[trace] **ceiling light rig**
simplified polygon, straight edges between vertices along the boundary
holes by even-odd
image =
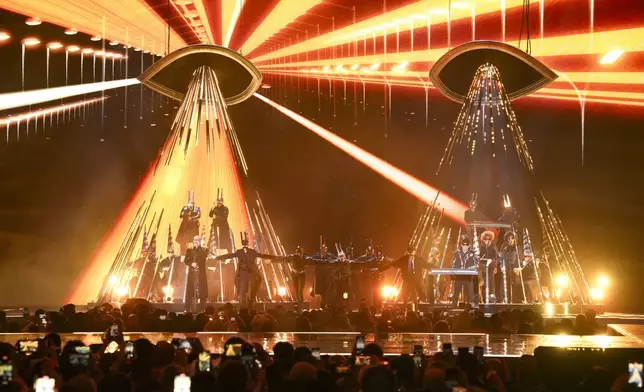
[[[210,28],[208,24],[207,17],[205,17],[205,10],[202,4],[200,3],[201,11],[192,0],[173,0],[171,4],[179,14],[184,21],[190,28],[194,34],[201,43],[213,43],[210,34]],[[230,2],[235,0],[226,0]]]
[[[99,36],[92,36],[90,39],[90,40],[95,42],[100,41],[103,39]]]
[[[64,33],[67,35],[75,35],[79,32],[75,29],[73,28],[69,28],[64,31]]]

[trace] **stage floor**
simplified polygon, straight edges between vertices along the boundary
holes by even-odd
[[[413,345],[422,345],[427,355],[441,350],[442,344],[451,341],[453,348],[481,346],[485,348],[485,355],[491,357],[518,357],[525,354],[532,354],[538,346],[600,348],[627,348],[631,347],[644,348],[644,327],[620,325],[619,328],[631,328],[632,334],[625,336],[603,336],[531,335],[446,334],[395,333],[376,336],[370,333],[365,336],[367,343],[375,342],[381,346],[386,354],[391,355],[411,353]],[[160,340],[169,341],[174,338],[198,337],[206,349],[212,353],[222,353],[224,341],[233,336],[240,336],[249,341],[259,343],[269,353],[278,341],[289,341],[295,346],[306,346],[310,348],[319,348],[323,354],[350,354],[357,333],[283,333],[261,334],[207,333],[185,334],[161,333],[130,333],[125,335],[127,340],[146,338],[155,343]],[[62,335],[63,341],[80,340],[87,344],[101,343],[101,333],[76,333]],[[44,334],[1,334],[0,341],[14,344],[19,340],[36,339]]]

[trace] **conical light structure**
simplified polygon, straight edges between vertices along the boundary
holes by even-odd
[[[201,66],[196,69],[179,108],[164,146],[146,178],[83,276],[71,298],[74,303],[112,299],[115,290],[124,295],[131,279],[142,271],[133,270],[133,261],[144,240],[143,232],[156,236],[160,230],[163,236],[168,235],[167,255],[158,254],[157,263],[162,257],[184,254],[187,242],[180,243],[172,233],[180,234],[181,226],[180,212],[191,201],[200,211],[198,230],[199,240],[207,246],[209,238],[216,237],[208,213],[216,202],[221,191],[225,192],[229,211],[228,220],[231,234],[248,231],[252,245],[259,241],[266,244],[261,250],[282,254],[283,250],[262,205],[258,195],[252,194],[249,199],[245,193],[243,179],[248,170],[222,95],[216,73],[209,66]],[[269,288],[286,285],[286,278],[280,267],[265,267],[262,263],[265,283]],[[168,286],[181,287],[186,268],[179,260],[173,263],[166,277]],[[220,281],[232,286],[234,270],[230,269],[229,277],[219,268]],[[232,244],[239,243],[239,239],[231,238]],[[221,301],[225,297],[222,282]],[[175,291],[175,297],[181,297],[183,293]],[[231,300],[232,290],[226,299]]]

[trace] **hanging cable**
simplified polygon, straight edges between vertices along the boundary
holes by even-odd
[[[523,34],[524,26],[526,30],[526,53],[531,54],[531,46],[530,23],[530,0],[523,0],[522,11],[522,15],[521,26],[518,43],[518,48],[521,49],[521,42]]]
[[[170,51],[170,6],[171,8],[170,0],[168,0],[167,7],[167,13],[166,18],[167,30],[166,45],[166,49],[165,54],[167,55]]]

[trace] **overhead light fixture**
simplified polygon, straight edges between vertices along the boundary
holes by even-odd
[[[11,37],[11,36],[8,32],[4,30],[0,30],[0,42],[9,40]]]
[[[124,56],[122,54],[118,53],[116,54],[115,54],[112,56],[116,59],[120,59]]]
[[[63,44],[59,42],[51,42],[46,46],[51,50],[55,50],[59,49],[63,47]]]
[[[84,48],[83,50],[82,48],[82,53],[85,54],[91,54],[95,51],[93,49],[89,48]]]
[[[97,56],[102,56],[106,53],[103,51],[96,51],[95,54]]]
[[[93,36],[89,39],[92,41],[100,41],[102,38],[99,36]]]
[[[66,50],[69,52],[76,52],[80,50],[80,47],[79,47],[75,45],[70,45],[72,46],[68,46]]]
[[[113,57],[114,55],[114,53],[110,52],[105,52],[104,55],[104,57],[109,58]]]
[[[604,55],[600,61],[600,64],[611,64],[618,60],[624,52],[624,50],[618,49],[613,49],[615,50],[611,50]]]
[[[67,35],[75,35],[79,32],[77,30],[72,28],[69,28],[64,31],[64,33]]]
[[[31,17],[26,19],[25,24],[29,25],[30,26],[34,26],[41,25],[42,22],[40,18],[36,17]]]
[[[22,40],[22,44],[28,47],[38,46],[37,45],[41,42],[38,38],[32,37],[28,37]]]
[[[119,42],[117,41],[110,41],[109,44],[111,46],[115,46],[119,44]]]
[[[138,52],[141,51],[141,48],[134,48],[134,51]]]
[[[148,50],[144,50],[144,52],[142,53],[148,54],[151,52]]]

